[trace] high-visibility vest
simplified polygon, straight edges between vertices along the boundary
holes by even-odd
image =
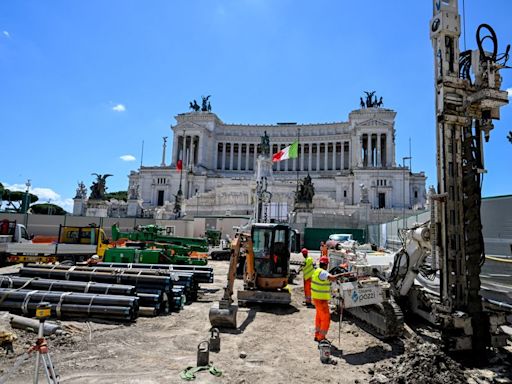
[[[311,289],[313,299],[326,300],[330,300],[331,296],[330,281],[328,280],[320,280],[319,275],[324,270],[321,268],[317,268],[314,272],[312,276]]]
[[[312,257],[308,256],[305,260],[305,265],[303,269],[303,276],[304,280],[307,280],[311,278],[314,272],[313,261]]]

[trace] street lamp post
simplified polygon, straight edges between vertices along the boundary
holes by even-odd
[[[402,160],[403,181],[402,185],[403,189],[402,188],[403,198],[403,210],[402,214],[403,224],[403,228],[407,227],[406,226],[405,224],[406,218],[406,212],[405,214],[406,208],[405,210],[406,205],[405,190],[405,174],[406,176],[405,169],[405,160],[410,160],[413,158],[409,156],[407,157],[403,157]]]
[[[29,178],[25,184],[27,188],[25,194],[25,196],[22,213],[26,213],[28,211],[29,205],[29,200],[30,202],[29,195],[29,190],[31,185],[31,181]]]
[[[199,203],[198,198],[198,188],[195,189],[196,203],[196,218],[198,214],[198,207]]]

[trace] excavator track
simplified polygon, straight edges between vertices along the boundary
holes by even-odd
[[[345,310],[353,317],[362,322],[373,331],[383,338],[389,338],[401,336],[403,332],[404,318],[402,311],[398,305],[391,298],[390,300],[377,304],[360,307],[350,308]]]

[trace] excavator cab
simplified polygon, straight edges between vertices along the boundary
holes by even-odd
[[[253,244],[254,264],[254,268],[257,275],[262,278],[272,278],[287,277],[289,273],[289,265],[290,253],[289,249],[290,239],[290,230],[287,225],[275,224],[255,224],[251,230],[251,236]]]

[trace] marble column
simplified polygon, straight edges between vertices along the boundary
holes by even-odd
[[[348,143],[348,163],[347,165],[349,170],[352,166],[353,162],[352,163],[352,159],[353,145],[352,147],[350,140]]]
[[[341,156],[340,166],[340,170],[344,170],[345,164],[344,165],[345,157],[345,145],[346,141],[342,141],[341,144],[341,152],[340,156]]]
[[[367,167],[371,167],[372,162],[371,157],[371,134],[367,134]]]
[[[234,152],[234,146],[233,142],[230,142],[230,157],[229,166],[229,170],[233,170]]]
[[[313,155],[312,146],[313,146],[312,143],[308,143],[308,153],[309,151],[308,158],[308,172],[311,172],[312,162],[312,153]]]
[[[332,166],[332,170],[337,170],[336,158],[337,146],[337,142],[333,142],[333,148],[332,161],[333,165]]]
[[[299,168],[300,171],[304,171],[304,159],[305,153],[304,148],[304,144],[300,144],[300,152],[301,150],[300,159],[300,163],[298,164]]]
[[[387,159],[388,166],[395,166],[396,164],[395,159],[395,155],[393,147],[394,147],[394,143],[393,141],[392,134],[386,134],[387,152]]]
[[[171,166],[175,166],[178,160],[179,142],[179,136],[174,136],[173,140],[172,157],[172,162]]]
[[[317,152],[316,157],[316,165],[315,169],[316,171],[320,171],[320,143],[316,143],[316,148]]]
[[[195,136],[191,136],[191,149],[190,154],[191,152],[190,159],[190,166],[195,166],[195,147],[196,149],[195,140]]]
[[[186,168],[188,167],[189,159],[189,149],[188,136],[186,135],[184,135],[184,144],[183,149],[184,147],[183,160],[183,167]]]
[[[219,143],[215,142],[214,147],[214,160],[212,169],[216,169],[217,170],[219,169],[218,164],[219,146]]]
[[[238,143],[237,158],[237,170],[241,171],[241,167],[242,149],[242,144],[240,143]]]
[[[358,152],[352,153],[352,155],[355,155],[355,159],[351,159],[351,163],[353,160],[354,162],[358,167],[362,167],[364,163],[364,155],[363,142],[363,138],[362,134],[356,137],[355,140],[351,140],[353,141],[357,141],[357,143],[352,143],[354,148],[358,148]]]
[[[245,144],[245,170],[248,171],[249,169],[249,164],[250,146],[252,144]]]
[[[221,170],[224,171],[226,166],[226,142],[223,142],[222,145],[222,161]]]
[[[204,154],[207,153],[207,149],[205,144],[207,144],[205,140],[204,141],[202,135],[198,135],[197,138],[197,147],[198,157],[197,164],[202,164],[203,166],[205,161],[204,156]],[[208,163],[205,165],[209,167]]]
[[[253,170],[256,170],[257,168],[257,162],[258,152],[258,148],[257,144],[254,144],[254,148],[253,165]]]
[[[376,151],[377,161],[376,163],[377,167],[381,167],[382,166],[381,161],[381,135],[379,134],[377,134],[377,149]]]
[[[327,171],[329,163],[329,147],[328,143],[321,143],[320,146],[320,148],[324,147],[324,162],[323,167],[320,167],[320,170],[323,171]]]
[[[391,166],[390,162],[389,141],[389,137],[387,134],[383,134],[385,141],[385,150],[386,152],[384,158],[383,166],[387,166],[385,167]]]

